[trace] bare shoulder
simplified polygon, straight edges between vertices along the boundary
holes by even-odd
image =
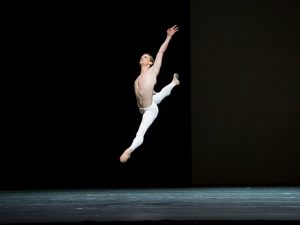
[[[151,76],[155,76],[155,77],[159,74],[159,70],[154,68],[155,67],[151,67],[148,72]]]

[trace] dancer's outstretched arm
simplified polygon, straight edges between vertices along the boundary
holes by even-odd
[[[174,25],[174,26],[168,29],[167,30],[167,35],[165,40],[161,46],[155,58],[155,60],[153,66],[154,71],[155,69],[155,74],[158,75],[159,73],[160,68],[161,68],[163,56],[168,46],[170,41],[175,33],[179,30],[179,27],[176,25]]]

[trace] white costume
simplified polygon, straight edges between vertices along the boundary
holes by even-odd
[[[171,83],[166,86],[159,92],[153,95],[153,99],[152,103],[149,107],[143,108],[139,108],[140,113],[143,115],[141,123],[134,139],[130,147],[129,148],[133,151],[143,143],[145,133],[158,115],[159,110],[157,105],[166,97],[170,95],[171,91],[175,85],[175,84],[171,82]]]

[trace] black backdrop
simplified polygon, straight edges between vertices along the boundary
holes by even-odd
[[[21,65],[17,68],[28,82],[33,69],[39,69],[39,76],[31,82],[25,83],[23,89],[16,94],[21,101],[11,102],[17,108],[8,119],[9,126],[5,133],[2,149],[1,178],[1,189],[37,188],[120,187],[142,187],[224,185],[291,185],[299,184],[299,93],[299,5],[298,1],[203,1],[170,0],[161,1],[157,0],[149,2],[121,1],[48,1],[44,20],[35,30],[27,52],[22,52],[22,63],[27,65],[26,70]],[[133,91],[133,82],[139,72],[138,59],[145,51],[155,54],[165,37],[166,29],[175,24],[180,25],[180,30],[171,42],[164,59],[156,90],[160,89],[170,81],[173,72],[181,74],[181,83],[160,106],[160,114],[146,135],[143,145],[136,150],[127,164],[119,164],[119,155],[129,146],[137,130],[140,120]],[[46,40],[37,40],[44,28]],[[33,92],[33,101],[22,90]],[[40,54],[30,54],[36,49]],[[30,34],[29,30],[22,36]]]
[[[152,1],[148,3],[139,3],[132,1],[88,1],[48,1],[45,14],[47,23],[43,24],[47,40],[38,46],[44,63],[41,67],[39,78],[47,82],[39,86],[44,90],[41,94],[36,92],[40,100],[31,106],[27,105],[23,112],[26,122],[22,122],[22,132],[16,131],[19,146],[9,153],[9,159],[2,177],[1,189],[20,188],[74,188],[131,187],[184,186],[191,183],[190,119],[189,72],[189,3],[184,1]],[[120,155],[131,144],[140,123],[141,117],[136,104],[133,88],[133,82],[140,72],[139,59],[145,51],[155,55],[165,38],[167,29],[176,24],[181,28],[172,40],[166,53],[156,88],[156,92],[171,81],[173,73],[178,72],[181,76],[181,85],[172,91],[171,95],[161,103],[159,116],[147,133],[143,145],[136,150],[126,165],[119,162]]]
[[[300,31],[299,1],[205,1],[191,0],[191,55],[192,65],[191,69],[192,109],[192,139],[193,185],[300,185],[300,158],[299,129],[300,123],[299,86],[300,64]]]

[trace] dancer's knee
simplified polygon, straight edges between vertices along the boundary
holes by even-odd
[[[163,88],[160,92],[156,93],[153,97],[155,103],[158,104],[165,98],[171,94],[172,88],[175,86],[172,83]]]
[[[158,94],[157,93],[154,97],[153,95],[153,101],[157,104],[159,104],[162,100],[162,96]]]

